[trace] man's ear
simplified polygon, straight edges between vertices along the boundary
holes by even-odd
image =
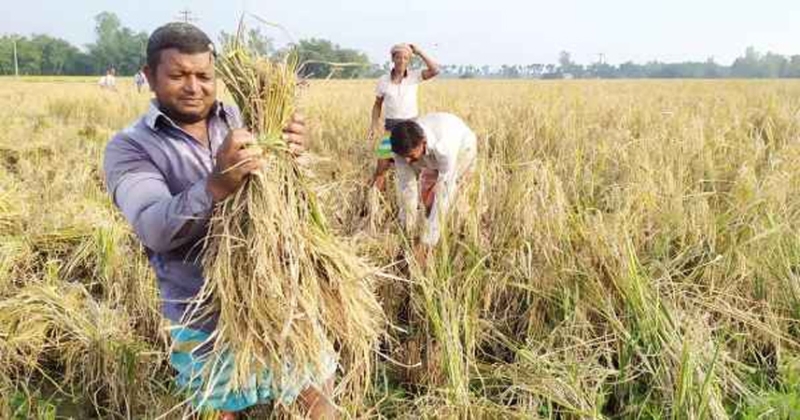
[[[154,91],[155,81],[156,83],[156,78],[155,69],[151,69],[149,65],[145,65],[143,69],[146,78],[151,91]]]

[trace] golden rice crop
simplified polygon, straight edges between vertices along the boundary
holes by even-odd
[[[435,81],[420,88],[421,110],[450,111],[464,118],[480,138],[479,170],[470,188],[471,208],[453,217],[426,269],[397,262],[408,250],[393,216],[393,194],[371,221],[366,186],[374,164],[371,144],[365,140],[375,81],[313,81],[297,102],[308,118],[313,150],[319,157],[311,177],[302,172],[297,186],[269,191],[270,197],[309,189],[328,230],[347,238],[342,248],[367,256],[393,277],[379,285],[388,317],[395,323],[385,349],[391,359],[375,362],[369,395],[351,411],[387,418],[794,418],[800,404],[800,235],[800,113],[800,83],[793,81]],[[42,323],[42,299],[18,298],[47,283],[62,300],[74,295],[66,282],[83,284],[107,318],[119,323],[102,354],[131,357],[143,373],[162,368],[167,349],[159,340],[153,274],[126,223],[117,214],[97,178],[103,135],[119,130],[147,109],[148,94],[138,94],[123,78],[118,92],[98,91],[92,79],[2,79],[0,89],[0,147],[10,159],[0,160],[0,302]],[[156,418],[177,402],[168,374],[137,385],[136,404],[114,410],[114,402],[80,385],[97,376],[97,365],[76,363],[69,376],[54,352],[44,351],[34,367],[0,379],[0,417],[44,418],[55,410],[58,417],[86,418],[96,411],[109,418]],[[58,329],[85,324],[81,310],[72,304],[58,314]],[[35,326],[25,325],[19,348],[40,348]],[[294,212],[272,228],[279,235],[298,231]],[[123,351],[130,331],[154,353]],[[74,349],[89,341],[84,334],[61,335],[60,345]],[[231,234],[229,243],[247,250],[256,248]],[[88,413],[69,412],[73,396]],[[62,389],[46,386],[45,373]],[[288,242],[293,253],[302,243],[297,240]],[[267,154],[273,166],[280,152]]]

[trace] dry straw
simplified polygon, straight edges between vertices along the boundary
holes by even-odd
[[[138,340],[131,326],[131,320],[121,312],[95,301],[83,285],[58,281],[54,284],[33,282],[17,291],[14,295],[0,301],[0,382],[21,384],[38,373],[65,395],[84,392],[91,397],[93,407],[105,407],[117,413],[133,406],[145,393],[147,380],[155,374],[159,362],[153,363],[152,356],[159,356],[148,351],[148,346]],[[54,365],[61,369],[59,376],[53,376]]]
[[[363,396],[369,381],[374,351],[383,327],[383,313],[373,289],[372,269],[330,230],[304,175],[281,135],[295,109],[298,83],[296,52],[291,52],[278,61],[255,55],[241,41],[244,28],[240,25],[239,34],[224,50],[217,62],[219,76],[241,110],[244,124],[257,137],[257,146],[263,150],[266,164],[259,172],[249,177],[239,191],[215,206],[205,244],[204,263],[206,282],[198,298],[200,302],[210,302],[203,312],[218,315],[218,325],[212,337],[216,354],[232,354],[235,364],[230,383],[233,391],[247,386],[249,378],[267,368],[275,375],[271,387],[286,381],[290,364],[294,374],[319,378],[324,371],[323,355],[338,352],[339,364],[345,375],[340,381],[339,389],[346,392],[348,399]]]

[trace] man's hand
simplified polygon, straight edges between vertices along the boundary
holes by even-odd
[[[386,173],[390,168],[392,163],[392,159],[378,159],[375,172],[373,176],[372,185],[380,191],[385,191],[386,183]]]
[[[248,175],[257,171],[264,165],[261,148],[253,147],[254,141],[252,134],[245,129],[234,129],[229,132],[217,154],[217,164],[207,183],[207,188],[215,203],[223,200],[238,190]]]
[[[386,187],[385,184],[385,175],[383,174],[379,174],[381,175],[376,175],[373,180],[373,187],[377,189],[378,191],[383,192],[384,192]]]
[[[299,156],[306,150],[307,136],[307,131],[304,117],[300,114],[296,113],[292,115],[291,120],[283,131],[283,135],[282,137],[288,144],[292,152],[295,156]]]
[[[255,141],[251,133],[245,129],[234,129],[229,132],[217,154],[217,165],[210,177],[207,184],[207,188],[215,203],[223,200],[238,190],[248,175],[254,173],[264,166],[263,151],[258,147],[253,146]],[[303,153],[306,148],[307,129],[304,120],[301,114],[293,114],[291,120],[283,130],[282,139],[286,141],[292,153],[297,156]]]
[[[368,131],[368,140],[372,141],[376,139],[376,138],[384,133],[383,126],[382,128],[379,124],[377,125],[371,125]]]

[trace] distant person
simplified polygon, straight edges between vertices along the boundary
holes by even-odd
[[[103,89],[116,90],[116,83],[115,70],[113,67],[108,69],[105,75],[101,77],[98,83],[101,88]]]
[[[460,186],[474,169],[477,158],[477,138],[473,131],[457,116],[447,113],[431,113],[417,119],[398,122],[393,127],[390,139],[395,164],[397,168],[397,194],[400,222],[407,228],[415,228],[415,219],[418,209],[418,204],[421,199],[427,218],[419,243],[413,247],[419,262],[424,262],[427,249],[437,244],[441,233],[441,226],[447,215],[448,211],[459,191]]]
[[[134,83],[137,89],[137,93],[141,93],[143,88],[147,81],[146,82],[146,77],[144,72],[144,68],[141,68],[134,76]]]
[[[385,175],[392,163],[392,156],[389,138],[383,138],[383,132],[392,130],[397,123],[417,117],[419,112],[417,96],[418,86],[422,81],[428,80],[439,74],[439,65],[414,44],[399,44],[392,47],[390,51],[393,67],[390,73],[382,76],[378,82],[376,90],[376,98],[372,109],[371,124],[368,137],[371,142],[381,135],[382,141],[378,144],[376,155],[378,160],[372,182],[375,187],[381,191],[385,190]],[[408,68],[414,54],[418,56],[423,60],[427,68],[421,71]],[[381,123],[381,116],[382,110],[384,115],[383,125]]]

